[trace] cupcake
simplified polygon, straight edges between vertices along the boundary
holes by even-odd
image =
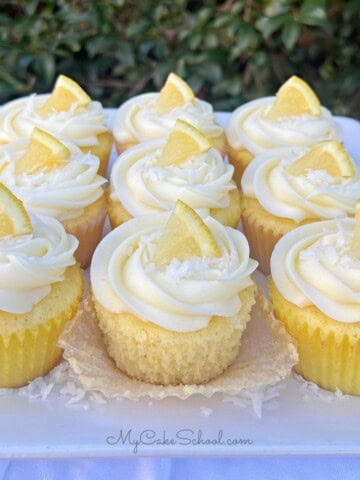
[[[106,180],[97,174],[99,166],[99,158],[89,153],[85,153],[74,144],[67,141],[62,142],[49,134],[35,127],[30,139],[23,139],[0,147],[0,179],[24,204],[29,211],[53,217],[60,221],[64,226],[67,232],[74,235],[80,241],[75,257],[84,269],[89,265],[94,249],[101,238],[106,214],[106,202],[103,187]]]
[[[112,148],[113,140],[111,133],[106,126],[103,108],[99,102],[91,101],[90,97],[85,93],[77,83],[64,75],[60,75],[51,94],[33,95],[9,102],[0,108],[0,144],[4,144],[21,139],[30,137],[35,126],[40,128],[62,139],[72,141],[85,153],[89,152],[98,157],[100,161],[99,174],[105,176]]]
[[[193,91],[183,80],[172,72],[168,78],[160,93],[148,93],[137,96],[124,103],[118,110],[115,116],[113,131],[115,145],[119,154],[128,148],[142,142],[167,137],[174,127],[177,119],[181,119],[189,123],[206,134],[217,148],[224,154],[226,149],[226,143],[225,134],[221,126],[217,123],[212,106],[208,103],[195,97]]]
[[[220,375],[234,360],[238,353],[242,334],[249,319],[250,310],[255,300],[256,287],[250,277],[257,265],[249,256],[248,244],[243,234],[237,230],[224,226],[210,216],[203,219],[193,210],[179,200],[174,211],[134,218],[114,230],[103,239],[95,251],[91,266],[91,279],[92,297],[99,322],[109,354],[114,360],[118,368],[131,377],[146,382],[165,385],[190,384],[202,384]]]
[[[133,217],[173,210],[178,199],[183,201],[198,211],[204,216],[211,215],[225,225],[236,227],[240,219],[240,194],[232,178],[234,167],[224,162],[221,153],[213,147],[211,141],[201,132],[182,120],[178,120],[174,128],[168,137],[143,143],[129,149],[118,158],[113,166],[110,179],[110,188],[108,194],[108,210],[111,223],[113,228]]]
[[[283,322],[288,331],[297,341],[299,357],[299,363],[295,368],[304,378],[332,391],[338,389],[347,394],[360,395],[360,202],[357,206],[356,222],[352,217],[313,223],[299,227],[285,235],[277,244],[271,258],[271,276],[269,280],[269,290],[277,318]]]
[[[282,85],[275,97],[265,97],[246,103],[235,110],[232,114],[226,129],[229,161],[235,166],[235,181],[239,184],[244,170],[255,156],[270,149],[286,146],[310,146],[325,140],[341,140],[342,135],[340,127],[334,120],[331,114],[326,108],[321,106],[319,100],[316,95],[306,82],[294,76]]]
[[[316,221],[354,215],[356,198],[360,195],[360,173],[341,143],[335,141],[324,141],[312,147],[287,147],[270,150],[257,156],[246,169],[241,181],[242,194],[241,198],[243,230],[249,241],[251,254],[259,263],[260,269],[267,275],[270,271],[269,264],[271,254],[276,243],[283,235],[300,225]]]
[[[83,276],[80,268],[76,263],[74,256],[78,243],[75,237],[66,233],[62,225],[56,219],[28,214],[22,204],[4,185],[0,184],[0,207],[1,211],[0,236],[0,387],[18,387],[26,384],[38,376],[44,375],[59,362],[63,351],[57,347],[57,340],[65,325],[76,313],[83,296]]]

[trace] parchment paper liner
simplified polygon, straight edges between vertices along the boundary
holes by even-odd
[[[203,385],[158,386],[145,383],[130,378],[117,369],[112,360],[107,353],[92,304],[88,298],[85,302],[82,309],[72,322],[67,325],[58,343],[64,350],[64,358],[68,361],[73,374],[79,379],[85,391],[97,391],[102,393],[105,398],[110,399],[116,397],[134,399],[145,397],[160,399],[171,396],[185,399],[194,394],[201,394],[207,397],[219,392],[230,395],[239,395],[244,391],[254,391],[263,389],[266,385],[274,385],[289,375],[292,367],[298,360],[295,344],[282,325],[273,315],[272,310],[260,288],[256,304],[253,308],[250,320],[243,336],[240,353],[234,363],[219,377]]]

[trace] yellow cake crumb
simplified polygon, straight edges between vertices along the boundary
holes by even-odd
[[[250,317],[250,309],[255,302],[256,286],[252,285],[239,293],[242,304],[242,309],[238,315],[230,318],[218,317],[213,317],[207,327],[197,331],[185,333],[170,331],[129,313],[115,314],[109,312],[92,297],[99,322],[109,354],[114,360],[118,368],[131,377],[146,382],[165,385],[175,384],[200,384],[205,383],[221,374],[234,360],[239,352],[241,336]]]

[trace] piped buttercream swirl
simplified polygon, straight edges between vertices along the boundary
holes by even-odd
[[[213,139],[222,135],[223,129],[216,121],[215,115],[212,106],[208,103],[202,100],[196,98],[194,103],[188,102],[182,106],[178,107],[163,115],[159,115],[155,109],[155,103],[159,93],[147,93],[135,97],[125,102],[118,110],[115,116],[113,131],[115,139],[120,143],[138,143],[167,136],[174,127],[177,119],[184,120],[205,133],[209,138]]]
[[[38,113],[38,109],[45,103],[51,94],[45,94],[43,95],[33,95],[15,100],[7,103],[0,108],[0,143],[7,143],[20,139],[30,137],[34,127],[38,127],[61,139],[69,139],[80,147],[90,147],[98,144],[97,136],[102,133],[108,130],[105,121],[103,109],[99,102],[93,101],[86,107],[82,107],[74,108],[69,111],[55,112],[45,116]]]
[[[306,114],[298,117],[287,117],[277,121],[273,121],[268,118],[268,114],[276,98],[275,96],[257,99],[247,103],[239,107],[232,113],[226,129],[227,140],[230,146],[235,149],[240,149],[245,148],[255,155],[269,149],[290,145],[301,146],[309,146],[324,140],[331,140],[329,139],[341,140],[342,135],[340,126],[335,121],[331,114],[325,107],[321,107],[321,116],[314,116]]]
[[[286,299],[299,307],[314,305],[325,314],[336,321],[349,323],[360,321],[360,260],[353,256],[351,252],[351,246],[355,225],[354,219],[344,218],[343,219],[318,222],[299,227],[285,235],[276,245],[271,260],[271,273],[277,288]]]
[[[241,311],[239,292],[253,283],[250,277],[258,263],[249,258],[249,248],[246,238],[241,232],[224,226],[210,217],[204,218],[205,222],[216,239],[221,250],[221,256],[217,258],[197,257],[181,262],[175,259],[167,266],[157,267],[152,261],[155,246],[170,215],[170,211],[159,214],[135,218],[115,229],[102,240],[94,254],[91,267],[91,281],[93,293],[96,299],[104,308],[113,313],[131,312],[135,314],[145,321],[151,322],[169,330],[181,332],[195,331],[206,327],[213,316],[232,317]]]
[[[29,142],[27,138],[0,147],[0,181],[6,185],[16,196],[22,200],[27,209],[42,215],[48,215],[63,221],[80,216],[86,207],[92,204],[103,195],[103,184],[107,181],[97,174],[99,166],[99,159],[95,156],[88,153],[84,154],[75,144],[64,142],[70,151],[70,159],[62,166],[49,171],[32,174],[16,174],[16,162],[24,153]]]
[[[246,196],[256,198],[265,210],[278,217],[289,218],[298,223],[306,219],[318,218],[325,219],[354,215],[356,200],[359,196],[360,186],[360,174],[358,168],[354,177],[334,177],[321,170],[307,170],[304,175],[295,176],[288,173],[287,167],[309,151],[307,147],[284,147],[265,152],[256,156],[245,170],[241,182],[242,190]]]
[[[163,139],[143,143],[126,151],[118,158],[113,167],[110,180],[111,198],[115,201],[119,199],[126,209],[132,216],[136,216],[159,212],[173,209],[178,198],[193,208],[201,210],[204,215],[208,215],[211,208],[227,208],[230,202],[229,192],[237,187],[232,180],[234,167],[225,163],[219,151],[214,148],[200,155],[193,157],[179,165],[159,166],[158,161],[167,140]]]
[[[78,245],[78,240],[73,236],[66,233],[61,223],[50,217],[43,217],[31,215],[33,230],[30,234],[13,237],[4,237],[0,239],[0,310],[16,314],[20,314],[28,312],[50,292],[52,283],[63,281],[65,269],[75,263],[74,253]]]

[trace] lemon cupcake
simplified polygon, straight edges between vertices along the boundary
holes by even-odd
[[[357,220],[347,218],[318,222],[296,228],[281,239],[275,247],[271,260],[271,276],[269,280],[269,290],[277,318],[283,322],[288,331],[297,341],[299,356],[299,362],[295,369],[306,379],[316,383],[326,389],[333,390],[340,389],[343,393],[360,395],[360,203],[357,204]]]
[[[263,273],[268,274],[270,257],[276,243],[286,233],[302,224],[322,220],[355,215],[355,203],[360,191],[360,176],[359,171],[341,143],[334,141],[324,141],[312,147],[287,147],[271,150],[257,156],[245,170],[241,183],[243,193],[241,198],[243,230],[249,241],[251,254],[258,262]]]
[[[76,236],[79,241],[79,246],[75,254],[76,258],[84,269],[89,265],[94,250],[101,238],[106,214],[106,202],[103,187],[106,180],[97,174],[99,166],[99,159],[91,154],[82,152],[76,145],[66,141],[64,143],[47,133],[35,127],[30,139],[23,139],[0,147],[0,180],[23,201],[25,206],[28,210],[39,214],[52,216],[62,222],[67,232]]]
[[[319,100],[308,84],[298,77],[293,76],[279,88],[276,96],[262,98],[246,103],[235,110],[231,116],[226,129],[229,161],[235,166],[235,179],[238,185],[245,168],[255,156],[269,149],[292,145],[297,146],[310,146],[324,140],[341,140],[342,135],[340,126],[336,123],[330,112],[325,107],[321,106]]]
[[[167,137],[174,127],[177,119],[184,120],[205,133],[219,150],[224,154],[226,150],[226,140],[224,131],[221,126],[217,123],[212,106],[208,103],[195,97],[193,91],[183,80],[172,72],[159,93],[148,93],[137,96],[125,102],[118,110],[115,116],[113,131],[115,145],[119,154],[128,148],[142,142]]]
[[[60,75],[51,94],[33,95],[9,102],[0,108],[0,144],[8,143],[16,140],[30,137],[35,126],[40,128],[62,139],[72,141],[85,153],[89,152],[96,156],[100,159],[99,173],[105,177],[113,143],[112,135],[106,125],[103,109],[100,103],[93,101],[77,83],[64,75]]]
[[[120,369],[131,377],[154,384],[202,384],[221,374],[235,359],[239,351],[241,336],[246,326],[254,300],[256,288],[250,277],[258,264],[249,258],[249,248],[244,235],[239,231],[223,225],[211,217],[203,219],[193,210],[182,202],[178,200],[175,211],[135,218],[115,229],[102,240],[95,252],[91,267],[91,281],[92,295],[100,326],[110,355]]]
[[[211,215],[225,225],[236,227],[239,222],[241,213],[240,206],[240,194],[232,178],[234,167],[224,162],[220,152],[212,146],[211,141],[201,132],[182,120],[178,120],[173,131],[167,138],[145,142],[129,149],[118,158],[113,166],[110,179],[110,187],[108,195],[108,210],[111,223],[113,228],[130,219],[137,216],[161,212],[173,209],[177,200],[182,200],[190,206],[205,215]]]
[[[1,212],[0,233],[0,387],[18,387],[24,385],[36,377],[46,374],[61,358],[62,350],[57,347],[57,340],[65,324],[76,314],[83,295],[83,279],[80,267],[76,264],[74,255],[78,242],[74,236],[66,234],[62,225],[52,217],[29,216],[22,204],[4,185],[0,184],[0,208]]]

